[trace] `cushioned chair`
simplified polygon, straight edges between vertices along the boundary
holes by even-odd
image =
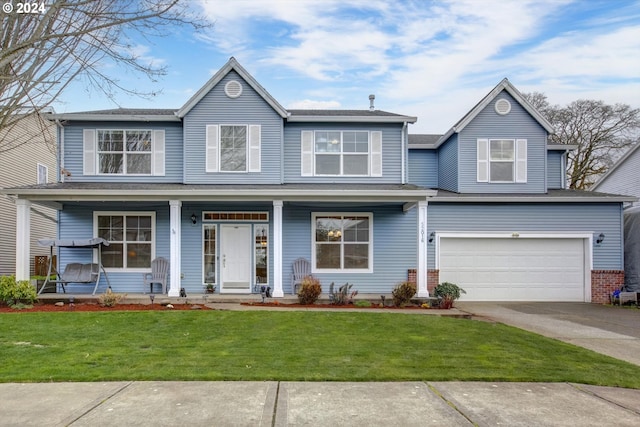
[[[311,266],[309,261],[303,258],[298,258],[293,262],[292,266],[291,283],[292,288],[292,292],[295,296],[297,286],[301,285],[303,278],[307,276],[311,275]]]
[[[143,273],[144,287],[144,293],[146,293],[146,287],[149,286],[150,292],[153,293],[153,283],[161,285],[162,294],[166,294],[167,292],[166,288],[168,275],[169,265],[169,261],[165,258],[159,257],[154,259],[151,263],[151,273]]]

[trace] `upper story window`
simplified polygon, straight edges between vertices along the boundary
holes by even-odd
[[[206,125],[206,172],[260,172],[261,168],[261,125]]]
[[[47,166],[40,163],[38,163],[37,166],[37,184],[47,184],[48,180],[48,168]]]
[[[165,130],[147,130],[133,129],[129,130],[111,129],[83,129],[83,175],[165,175],[164,165],[165,149]]]
[[[527,139],[477,139],[477,182],[504,183],[527,183]]]
[[[151,174],[151,153],[152,147],[150,130],[97,130],[98,146],[98,162],[100,174]]]
[[[382,176],[382,133],[378,131],[302,131],[301,165],[301,176]]]

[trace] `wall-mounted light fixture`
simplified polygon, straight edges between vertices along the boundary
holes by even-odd
[[[605,238],[605,234],[604,233],[600,233],[596,241],[596,245],[597,243],[598,245],[602,243],[603,242]]]
[[[195,213],[194,212],[191,216],[191,220],[194,226],[195,224],[196,226],[197,221],[197,217]]]
[[[428,243],[430,243],[430,244],[434,242],[435,236],[435,232],[432,232],[429,234]]]

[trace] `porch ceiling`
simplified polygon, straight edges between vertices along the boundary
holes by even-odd
[[[194,185],[172,184],[133,184],[111,183],[59,183],[46,185],[1,189],[0,193],[12,197],[29,200],[35,203],[54,203],[90,201],[166,201],[171,200],[192,201],[269,201],[276,200],[302,202],[385,202],[407,203],[427,200],[437,194],[437,190],[429,189],[412,185],[380,184],[293,184],[271,185]]]

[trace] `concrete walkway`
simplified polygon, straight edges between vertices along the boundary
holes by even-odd
[[[110,382],[97,383],[0,384],[0,425],[5,426],[240,426],[295,426],[302,425],[325,426],[496,426],[636,426],[640,425],[640,390],[633,390],[560,383],[405,382],[381,383],[285,382]]]

